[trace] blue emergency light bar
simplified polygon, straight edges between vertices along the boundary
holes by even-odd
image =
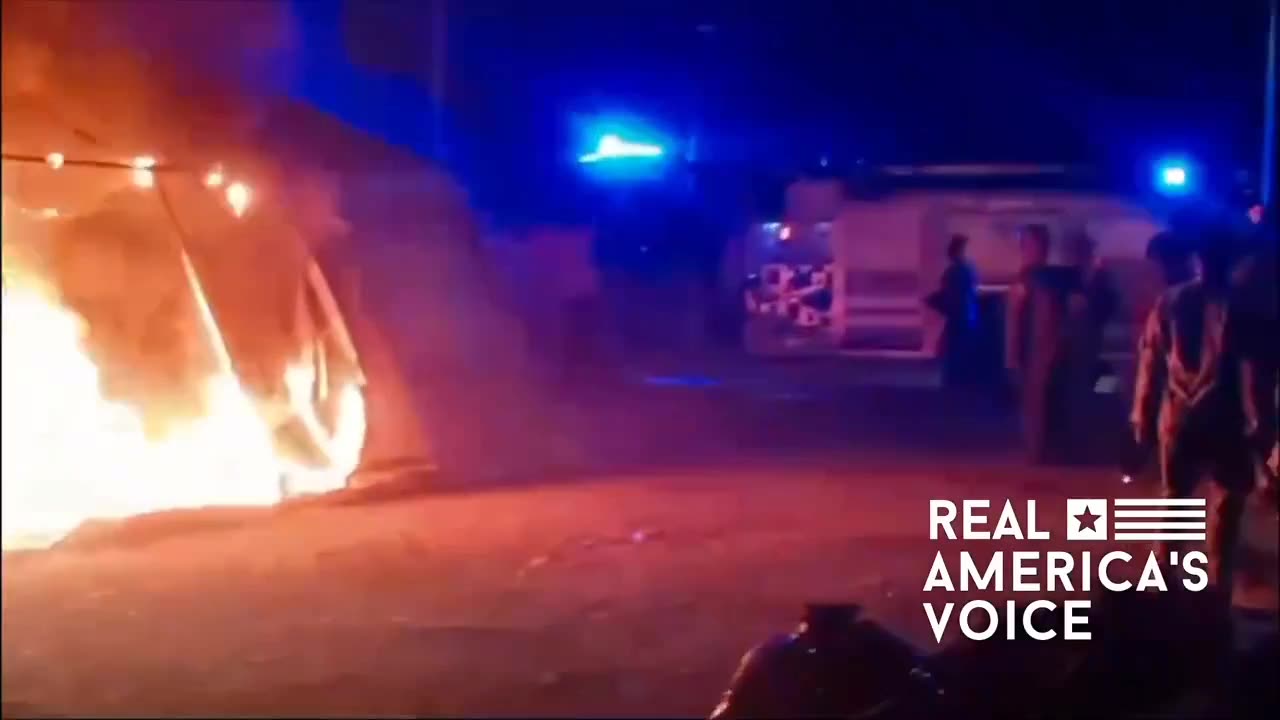
[[[660,157],[664,154],[664,150],[661,146],[652,144],[630,142],[614,134],[606,134],[600,138],[596,148],[593,152],[582,155],[578,158],[579,163],[590,164],[608,160],[634,158],[653,158]]]
[[[1185,195],[1194,191],[1194,176],[1192,164],[1183,158],[1165,158],[1158,162],[1155,167],[1154,182],[1157,191],[1166,195]]]

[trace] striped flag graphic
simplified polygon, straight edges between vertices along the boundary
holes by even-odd
[[[1206,501],[1202,498],[1144,499],[1117,499],[1113,501],[1113,520],[1114,540],[1163,540],[1204,541],[1206,534]]]

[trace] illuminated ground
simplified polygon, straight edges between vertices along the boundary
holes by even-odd
[[[1027,471],[1008,453],[986,448],[963,454],[927,447],[945,444],[921,413],[921,439],[901,444],[812,440],[842,425],[813,419],[807,446],[791,423],[766,422],[771,405],[745,417],[734,439],[755,439],[762,450],[730,460],[733,443],[721,434],[658,469],[608,472],[569,482],[419,497],[375,505],[312,508],[237,529],[180,536],[136,548],[9,558],[4,569],[3,699],[62,714],[316,714],[695,715],[709,711],[742,650],[770,632],[787,628],[806,598],[849,599],[863,603],[874,616],[925,644],[928,635],[919,593],[934,547],[925,537],[927,500],[933,496],[1040,498],[1044,525],[1061,535],[1060,499],[1066,495],[1114,495],[1119,487],[1112,471],[1083,469]],[[865,432],[901,433],[892,418],[881,413]],[[1274,537],[1275,526],[1255,521],[1254,537]]]

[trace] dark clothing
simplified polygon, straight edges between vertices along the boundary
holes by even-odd
[[[1244,316],[1230,306],[1230,292],[1196,280],[1170,289],[1162,295],[1148,317],[1140,343],[1132,421],[1137,439],[1158,444],[1164,494],[1175,499],[1193,495],[1202,475],[1207,472],[1221,491],[1210,517],[1209,544],[1211,571],[1221,586],[1229,589],[1244,502],[1254,483],[1254,460],[1248,441],[1247,409],[1242,382],[1249,360],[1241,354],[1240,338],[1249,337],[1250,329],[1241,325]]]
[[[1248,360],[1243,378],[1247,428],[1262,453],[1269,454],[1277,445],[1277,427],[1280,423],[1280,338],[1277,332],[1277,299],[1275,242],[1264,239],[1262,248],[1242,263],[1234,279],[1233,292],[1240,325],[1249,330],[1237,334],[1241,354]]]
[[[963,326],[970,326],[975,322],[976,308],[977,274],[971,263],[962,259],[951,263],[944,272],[940,280],[940,291],[941,311],[949,321],[954,321]]]
[[[1246,426],[1254,451],[1259,457],[1265,490],[1272,502],[1280,508],[1280,425],[1280,335],[1277,331],[1276,241],[1263,230],[1258,239],[1259,245],[1238,269],[1233,288],[1242,319],[1240,323],[1251,330],[1241,337],[1241,353],[1248,359],[1242,378],[1246,412]]]
[[[976,349],[977,293],[977,274],[970,263],[962,259],[951,263],[941,277],[939,290],[935,295],[938,311],[944,316],[945,322],[941,343],[943,382],[945,386],[955,386],[968,383],[973,379]]]
[[[742,718],[913,718],[933,716],[939,695],[909,646],[873,623],[862,621],[833,638],[818,638],[804,632],[777,637],[747,652],[723,698],[711,716],[712,720],[736,720]]]
[[[1105,344],[1105,329],[1114,317],[1119,307],[1119,296],[1110,271],[1104,268],[1094,268],[1084,273],[1072,296],[1068,339],[1075,362],[1092,370],[1096,368]]]
[[[1105,347],[1106,329],[1118,310],[1119,296],[1109,269],[1093,266],[1081,273],[1069,296],[1066,335],[1067,366],[1063,392],[1063,402],[1066,413],[1062,420],[1065,440],[1063,451],[1073,461],[1082,460],[1091,452],[1108,443],[1099,443],[1102,435],[1092,432],[1100,419],[1105,417],[1124,418],[1123,410],[1115,414],[1103,410],[1103,398],[1095,393],[1097,382],[1107,371],[1102,356]],[[1111,437],[1122,428],[1112,428]]]
[[[1207,544],[1210,574],[1222,588],[1231,588],[1243,516],[1248,495],[1253,486],[1255,467],[1250,448],[1242,437],[1227,437],[1223,434],[1208,431],[1199,433],[1185,433],[1179,440],[1161,442],[1159,448],[1160,469],[1164,496],[1170,498],[1184,498],[1193,496],[1201,478],[1207,473],[1219,487],[1209,500]],[[1179,549],[1177,542],[1158,544],[1157,557],[1168,558],[1170,551]]]
[[[1006,366],[1019,372],[1024,443],[1029,460],[1035,464],[1061,458],[1064,442],[1065,397],[1070,385],[1070,366],[1069,347],[1066,342],[1067,298],[1074,274],[1063,269],[1043,266],[1025,269],[1010,291],[1006,343]]]

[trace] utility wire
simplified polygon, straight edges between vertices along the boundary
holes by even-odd
[[[171,237],[178,254],[188,283],[192,290],[200,319],[210,337],[221,369],[234,372],[234,365],[208,301],[187,248],[191,243],[190,235],[179,218],[164,184],[157,178],[154,186],[158,200],[172,229]],[[20,163],[50,165],[54,170],[65,166],[134,171],[142,170],[149,173],[166,172],[190,172],[184,168],[176,166],[153,164],[141,167],[134,164],[115,161],[76,159],[64,158],[59,153],[56,164],[47,156],[42,156],[8,153],[0,153],[3,160]]]
[[[179,166],[158,164],[142,167],[129,163],[112,161],[62,158],[57,166],[90,167],[103,169],[144,170],[151,172],[191,172],[191,170]],[[4,161],[33,164],[52,165],[47,156],[41,156],[7,153],[3,153],[2,157]]]

